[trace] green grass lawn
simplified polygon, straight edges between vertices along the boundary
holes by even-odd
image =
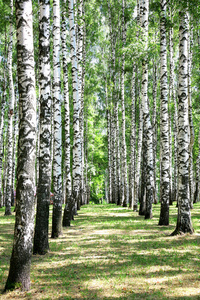
[[[31,271],[31,290],[27,292],[17,290],[0,296],[1,300],[14,299],[109,299],[188,299],[200,299],[200,203],[194,205],[192,212],[192,219],[195,233],[190,235],[171,237],[170,235],[175,228],[177,207],[170,207],[170,225],[166,227],[158,225],[160,204],[153,207],[154,216],[152,220],[147,220],[127,208],[119,207],[113,204],[105,205],[90,205],[82,207],[69,229],[64,227],[62,236],[56,240],[50,239],[50,252],[44,256],[33,256]],[[12,247],[14,220],[14,214],[8,217],[4,217],[4,210],[0,208],[0,290],[3,290],[7,278]]]

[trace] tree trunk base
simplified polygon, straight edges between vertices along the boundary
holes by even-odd
[[[136,212],[138,212],[138,206],[136,205],[133,206],[133,211]]]
[[[152,219],[153,217],[154,216],[150,213],[146,213],[145,215],[145,219]]]
[[[193,228],[187,229],[188,230],[184,232],[184,231],[178,228],[177,228],[169,235],[172,236],[180,235],[191,234],[191,236],[194,232],[194,229]]]
[[[33,249],[33,255],[46,255],[49,251],[49,249]]]
[[[72,220],[71,211],[70,213],[70,208],[66,207],[68,206],[66,204],[64,211],[62,225],[64,227],[70,227],[70,221]]]
[[[13,214],[10,212],[5,212],[4,216],[11,216]]]
[[[158,226],[169,226],[169,221],[167,220],[160,220],[158,224]]]

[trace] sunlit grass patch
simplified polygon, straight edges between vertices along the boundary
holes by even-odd
[[[153,299],[200,299],[200,223],[200,205],[198,202],[192,211],[192,216],[195,234],[175,237],[169,235],[175,229],[177,208],[174,206],[170,208],[170,223],[168,227],[158,225],[160,205],[155,205],[153,210],[154,214],[153,219],[147,221],[136,213],[127,208],[119,207],[112,204],[83,206],[69,228],[64,228],[62,236],[58,239],[50,239],[50,251],[44,256],[34,255],[32,259],[31,276],[32,286],[30,292],[15,291],[1,296],[2,300],[13,299],[107,299]],[[3,289],[8,273],[13,237],[14,216],[4,217],[4,211],[0,209],[0,289]]]

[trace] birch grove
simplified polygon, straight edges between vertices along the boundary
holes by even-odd
[[[13,8],[13,0],[0,1],[2,12],[0,35],[0,210],[6,220],[12,213],[16,218],[13,249],[8,279],[5,290],[15,288],[19,282],[24,290],[30,289],[30,268],[31,254],[44,255],[49,251],[49,220],[52,220],[51,238],[57,238],[66,232],[66,228],[75,222],[80,209],[86,204],[107,204],[112,207],[119,205],[122,212],[131,211],[133,219],[142,214],[145,220],[153,218],[155,210],[159,226],[170,226],[172,221],[171,209],[172,205],[177,207],[177,225],[172,235],[194,233],[191,210],[199,206],[200,164],[200,135],[199,131],[200,117],[199,101],[200,89],[199,61],[200,49],[199,10],[194,8],[189,1],[180,2],[160,0],[159,6],[154,2],[147,0],[119,0],[88,1],[84,0],[40,0],[36,1],[24,0],[16,0]]]

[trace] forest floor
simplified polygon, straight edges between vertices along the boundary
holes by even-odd
[[[149,299],[200,299],[200,203],[194,205],[192,212],[192,220],[195,231],[194,235],[170,236],[175,228],[177,211],[175,204],[170,209],[170,225],[166,227],[158,225],[160,205],[153,205],[154,216],[152,220],[148,220],[127,208],[119,207],[113,204],[83,206],[69,228],[64,228],[62,237],[55,239],[50,239],[50,252],[44,256],[33,256],[31,270],[31,290],[27,292],[15,291],[0,295],[0,300],[23,299],[57,299],[61,300],[84,299],[111,299],[140,299],[144,300]],[[13,238],[14,216],[4,217],[4,210],[0,208],[0,291],[3,290],[8,274]]]

